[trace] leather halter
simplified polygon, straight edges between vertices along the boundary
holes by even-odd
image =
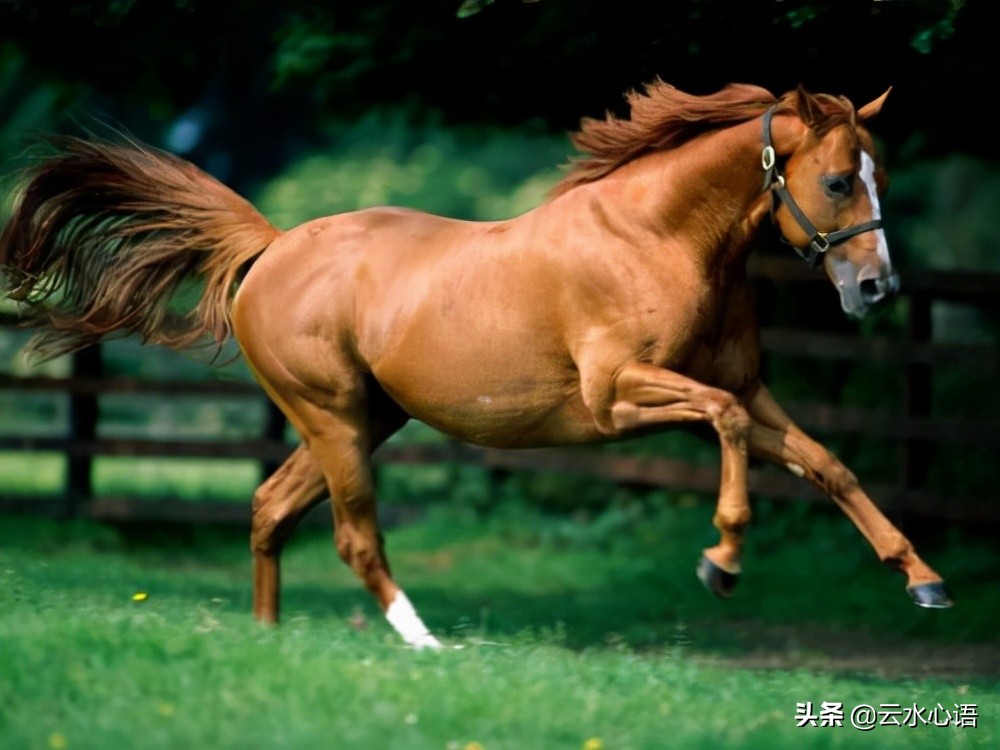
[[[777,159],[771,132],[771,122],[776,109],[773,105],[763,115],[763,137],[764,147],[762,152],[761,161],[764,172],[764,190],[771,189],[775,202],[783,202],[795,220],[810,239],[807,246],[803,248],[791,245],[810,267],[816,267],[821,263],[824,255],[829,249],[865,232],[876,230],[882,227],[882,219],[876,219],[832,232],[820,232],[798,205],[786,187],[784,176],[780,174],[777,168]],[[772,204],[772,218],[776,206]],[[782,240],[787,241],[782,235]]]

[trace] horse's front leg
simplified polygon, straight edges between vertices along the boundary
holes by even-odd
[[[720,534],[720,543],[705,550],[697,570],[698,576],[709,589],[721,596],[728,596],[738,579],[743,543],[743,532],[751,516],[747,491],[747,442],[751,421],[745,409],[732,393],[708,386],[674,372],[641,363],[631,363],[618,372],[614,382],[613,397],[609,411],[610,427],[617,434],[672,422],[709,422],[719,435],[721,447],[721,483],[717,508],[713,521]]]
[[[910,541],[885,517],[861,488],[855,476],[836,457],[800,430],[783,411],[766,388],[761,386],[747,402],[747,409],[753,421],[749,436],[750,451],[756,456],[772,461],[807,479],[827,493],[853,522],[873,547],[880,560],[907,575],[907,591],[918,605],[931,608],[944,608],[952,606],[953,602],[940,576],[918,557]]]

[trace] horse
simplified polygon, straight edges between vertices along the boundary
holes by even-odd
[[[695,572],[712,593],[728,597],[739,578],[745,527],[751,519],[747,485],[748,454],[773,462],[824,490],[858,528],[882,562],[906,575],[906,589],[918,606],[941,609],[954,603],[940,576],[919,558],[910,541],[885,518],[847,467],[793,423],[761,380],[759,328],[746,267],[749,251],[773,230],[812,266],[823,266],[849,316],[860,317],[899,288],[881,222],[879,197],[884,178],[866,122],[880,111],[889,92],[857,109],[847,98],[795,89],[778,97],[757,86],[733,83],[710,95],[690,95],[658,80],[627,95],[628,115],[586,119],[571,139],[580,153],[545,202],[517,218],[486,223],[455,220],[403,208],[380,207],[323,217],[280,232],[241,197],[192,164],[129,139],[54,138],[50,155],[29,167],[0,242],[0,262],[11,297],[23,301],[27,323],[43,328],[30,345],[41,358],[69,352],[112,334],[138,333],[145,341],[181,349],[234,336],[256,380],[293,425],[302,442],[252,496],[253,615],[267,624],[279,621],[281,549],[304,512],[330,495],[336,550],[376,599],[388,621],[410,647],[441,647],[391,573],[378,523],[370,455],[412,417],[464,442],[509,449],[605,441],[691,423],[711,424],[721,444],[721,481],[714,519],[720,542],[704,550]],[[183,316],[169,307],[176,291],[194,278],[203,284],[200,300]]]

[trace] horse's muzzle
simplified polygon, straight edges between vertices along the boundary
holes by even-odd
[[[866,306],[873,306],[886,299],[895,296],[899,289],[900,284],[898,275],[894,272],[885,277],[864,279],[859,282],[859,290],[861,298]]]

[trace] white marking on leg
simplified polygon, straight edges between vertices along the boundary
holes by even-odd
[[[399,589],[385,614],[386,618],[404,640],[408,644],[419,650],[424,648],[441,649],[441,644],[430,632],[419,616],[408,598],[403,591]]]
[[[805,469],[801,466],[791,462],[786,463],[786,465],[791,472],[797,476],[802,477],[805,475]]]

